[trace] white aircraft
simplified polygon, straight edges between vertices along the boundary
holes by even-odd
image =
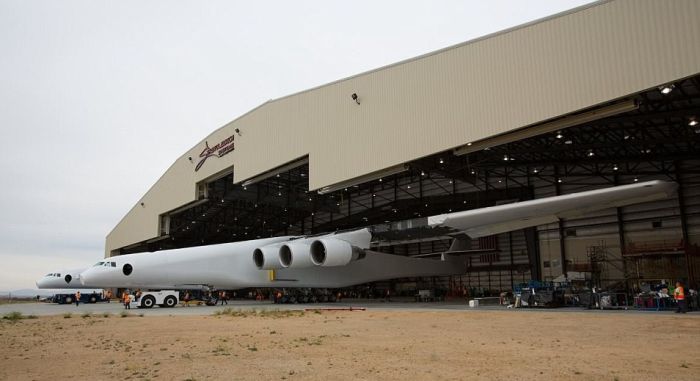
[[[342,287],[374,281],[406,277],[449,275],[463,274],[466,270],[465,262],[461,257],[445,252],[439,259],[413,258],[369,250],[373,234],[367,228],[352,231],[315,236],[295,237],[287,236],[214,245],[117,256],[99,262],[79,275],[82,286],[93,288],[119,287],[153,289],[193,289],[211,287],[222,289],[233,289],[253,287]],[[413,226],[419,225],[424,229],[434,229],[436,235],[464,234],[474,238],[555,222],[562,218],[575,218],[594,211],[667,198],[675,193],[678,184],[671,182],[651,181],[646,182],[521,202],[434,216],[414,222]]]
[[[80,281],[80,274],[88,268],[80,268],[78,269],[61,270],[47,274],[36,282],[37,288],[42,289],[65,289],[90,288],[82,285]]]

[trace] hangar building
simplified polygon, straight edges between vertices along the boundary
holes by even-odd
[[[700,2],[693,0],[615,0],[600,2],[271,101],[265,103],[216,130],[181,155],[106,237],[106,256],[212,244],[288,234],[309,234],[370,225],[386,234],[375,250],[409,256],[429,256],[449,249],[451,238],[392,233],[419,217],[655,179],[676,181],[680,186],[676,198],[597,212],[588,216],[474,240],[460,253],[470,258],[466,275],[436,280],[448,284],[501,290],[528,279],[553,279],[563,274],[583,271],[603,284],[632,286],[661,279],[697,280],[700,268]]]

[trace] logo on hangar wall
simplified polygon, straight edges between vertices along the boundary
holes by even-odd
[[[235,149],[234,142],[234,135],[231,135],[212,147],[209,147],[208,141],[205,141],[205,147],[199,155],[200,160],[197,164],[195,168],[195,172],[198,171],[209,157],[222,157],[231,152]]]

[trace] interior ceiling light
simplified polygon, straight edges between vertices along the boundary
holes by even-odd
[[[633,180],[634,182],[638,182],[638,178],[636,176]]]
[[[503,159],[504,161],[508,161],[509,159],[507,155],[504,155]]]
[[[423,171],[421,171],[421,176],[425,176],[425,172]]]
[[[564,143],[568,145],[572,144],[574,142],[571,140],[566,140]]]
[[[688,125],[692,127],[693,126],[694,126],[698,125],[698,121],[694,118],[689,121]]]
[[[557,181],[557,183],[561,183],[564,181],[560,178],[558,178]]]
[[[673,84],[667,84],[669,85],[664,85],[659,87],[659,91],[663,94],[665,95],[670,93],[675,87]]]
[[[441,164],[445,163],[444,162],[444,161],[441,157],[439,160],[440,165]]]
[[[562,133],[560,132],[562,131],[558,131],[556,137],[558,139],[562,139],[563,137]]]
[[[539,172],[537,168],[535,168],[535,170],[534,168],[532,172],[536,174],[537,173]]]
[[[614,165],[613,168],[614,171],[617,171],[619,169],[617,165]]]
[[[593,157],[595,154],[592,150],[588,152],[587,155],[589,157]]]

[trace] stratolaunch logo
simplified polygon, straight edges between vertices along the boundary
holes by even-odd
[[[199,155],[200,160],[196,166],[194,171],[198,171],[209,157],[222,157],[230,152],[234,150],[234,134],[223,140],[214,146],[209,148],[208,141],[205,141],[205,147]]]

